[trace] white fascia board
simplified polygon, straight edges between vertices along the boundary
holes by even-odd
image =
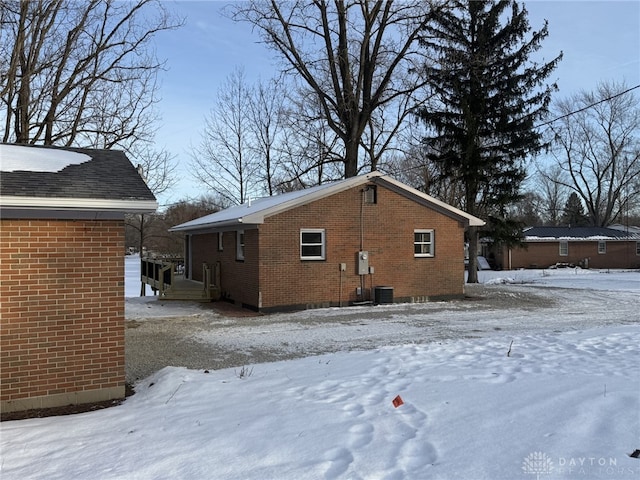
[[[467,220],[469,226],[480,227],[487,225],[485,221],[435,198],[396,180],[388,176],[384,176],[381,180],[392,184],[399,188],[408,192],[425,200],[429,203],[434,204],[444,210],[448,211],[457,216]]]
[[[81,198],[34,197],[16,196],[4,196],[0,198],[0,208],[22,209],[29,210],[65,210],[88,211],[112,211],[128,213],[151,213],[157,211],[158,205],[156,201],[148,200],[124,200]]]
[[[168,229],[169,232],[199,233],[214,233],[220,231],[236,230],[244,225],[241,218],[237,219],[234,219],[217,222],[203,223],[182,226],[180,225],[175,226]]]

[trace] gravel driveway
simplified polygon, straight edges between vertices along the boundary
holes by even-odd
[[[637,293],[537,287],[528,285],[466,285],[466,298],[459,301],[322,309],[283,314],[259,315],[237,309],[228,304],[180,305],[155,300],[148,304],[148,314],[127,316],[126,327],[126,380],[132,384],[166,366],[182,366],[195,369],[217,369],[242,366],[346,350],[361,350],[408,343],[421,343],[492,335],[504,340],[506,350],[512,337],[540,331],[561,331],[582,329],[599,325],[637,322]],[[189,308],[187,315],[182,313],[182,306]]]

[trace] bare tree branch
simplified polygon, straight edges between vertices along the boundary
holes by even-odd
[[[558,113],[564,116],[552,125],[555,142],[554,154],[558,165],[567,178],[556,178],[556,182],[576,192],[585,204],[591,223],[596,226],[606,226],[621,217],[624,209],[635,208],[640,189],[640,104],[631,91],[619,96],[615,93],[626,90],[625,85],[612,82],[600,83],[595,92],[583,92],[557,103]]]
[[[295,72],[315,94],[326,123],[342,141],[344,150],[344,175],[348,177],[357,175],[360,169],[359,152],[364,132],[372,116],[397,98],[406,96],[427,83],[419,78],[414,68],[415,60],[421,54],[414,48],[419,34],[430,19],[434,3],[428,2],[394,3],[381,0],[373,2],[354,0],[318,0],[287,2],[262,2],[257,0],[233,5],[231,17],[236,20],[249,22],[261,32],[264,42],[280,54],[285,64],[285,71]]]
[[[138,0],[134,2],[120,2],[113,0],[90,0],[83,2],[68,0],[35,0],[29,2],[7,1],[0,4],[1,27],[0,34],[0,52],[5,60],[0,60],[1,95],[0,111],[5,114],[1,141],[28,144],[51,144],[110,147],[117,145],[124,148],[139,140],[148,141],[153,134],[153,107],[157,100],[156,75],[164,66],[154,55],[151,41],[156,34],[176,28],[182,24],[168,13],[161,2],[154,0]]]

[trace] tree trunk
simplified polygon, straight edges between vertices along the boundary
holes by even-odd
[[[345,144],[345,157],[344,161],[345,169],[345,178],[349,178],[354,177],[358,175],[358,152],[359,146],[358,142],[350,142],[346,141]]]
[[[469,246],[468,251],[469,255],[468,272],[467,283],[478,283],[478,261],[477,257],[478,245],[478,227],[472,227],[470,226],[468,231],[469,239]]]

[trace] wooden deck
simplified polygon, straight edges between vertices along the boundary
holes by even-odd
[[[160,295],[161,298],[168,300],[186,300],[208,302],[218,300],[220,296],[217,287],[212,285],[207,289],[204,284],[205,283],[183,278],[185,277],[176,275],[173,279],[171,286],[165,290]]]

